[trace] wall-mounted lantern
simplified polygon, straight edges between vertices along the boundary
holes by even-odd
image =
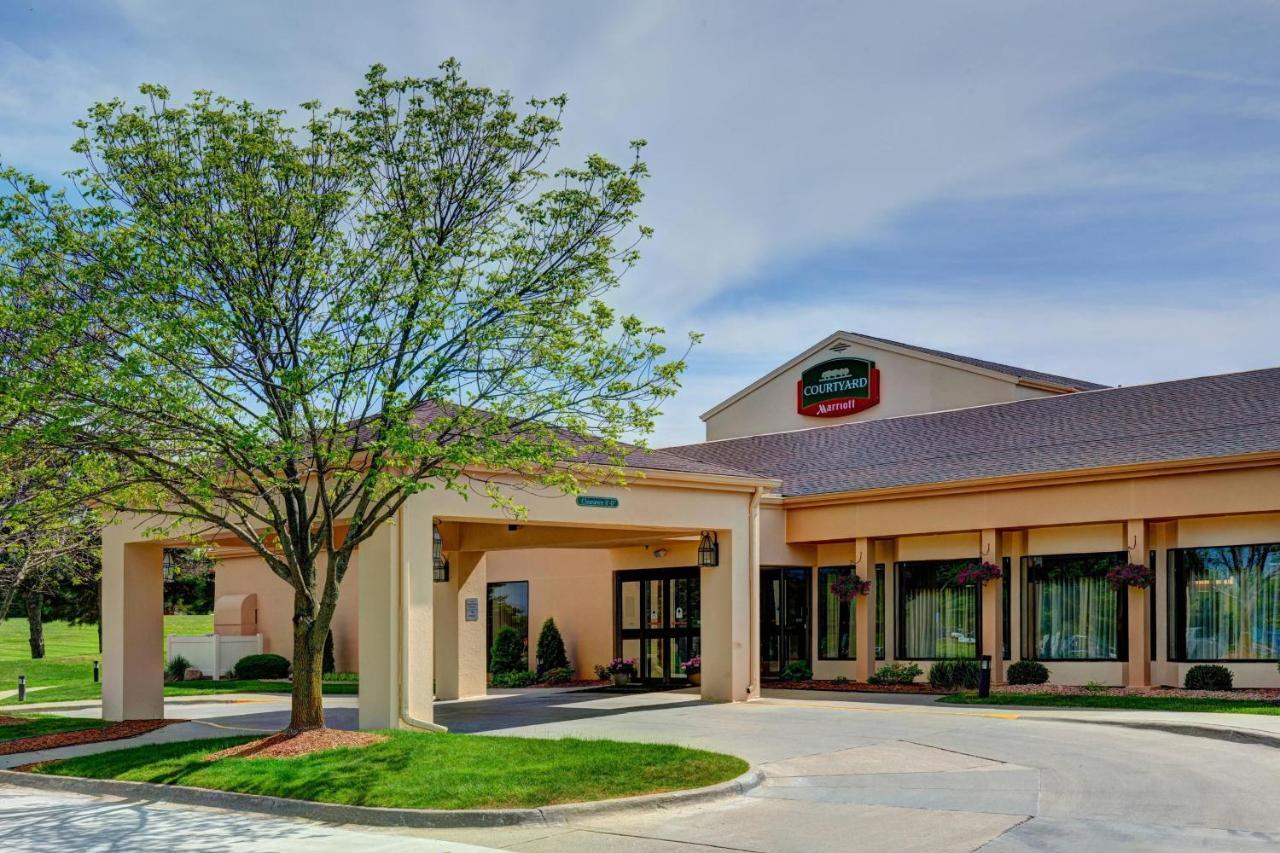
[[[443,543],[438,525],[433,521],[433,578],[435,582],[447,582],[449,578],[449,564],[444,554]]]
[[[713,531],[702,531],[698,549],[698,566],[703,567],[716,567],[719,563],[719,556],[718,535]]]

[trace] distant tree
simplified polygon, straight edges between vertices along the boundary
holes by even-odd
[[[549,670],[567,668],[569,663],[564,642],[553,618],[548,617],[545,621],[541,629],[536,651],[537,657],[537,672],[540,676]]]

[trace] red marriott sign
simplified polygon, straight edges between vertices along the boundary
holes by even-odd
[[[797,385],[797,410],[799,414],[814,417],[841,417],[865,410],[880,403],[880,375],[873,361],[857,358],[836,358],[814,365],[803,371]]]

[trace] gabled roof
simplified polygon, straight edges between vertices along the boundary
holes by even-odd
[[[700,419],[706,420],[776,377],[795,368],[801,362],[841,341],[866,344],[878,348],[919,357],[1007,380],[1016,384],[1023,384],[1061,393],[1108,388],[1101,384],[956,354],[854,332],[836,331],[702,414]]]
[[[668,453],[781,479],[783,495],[801,496],[951,482],[1280,451],[1280,368],[1268,369],[1053,396],[962,409],[707,442],[663,449]]]

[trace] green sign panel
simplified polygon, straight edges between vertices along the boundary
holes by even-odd
[[[581,495],[576,498],[577,505],[582,507],[597,508],[616,508],[620,505],[618,498],[586,495]]]

